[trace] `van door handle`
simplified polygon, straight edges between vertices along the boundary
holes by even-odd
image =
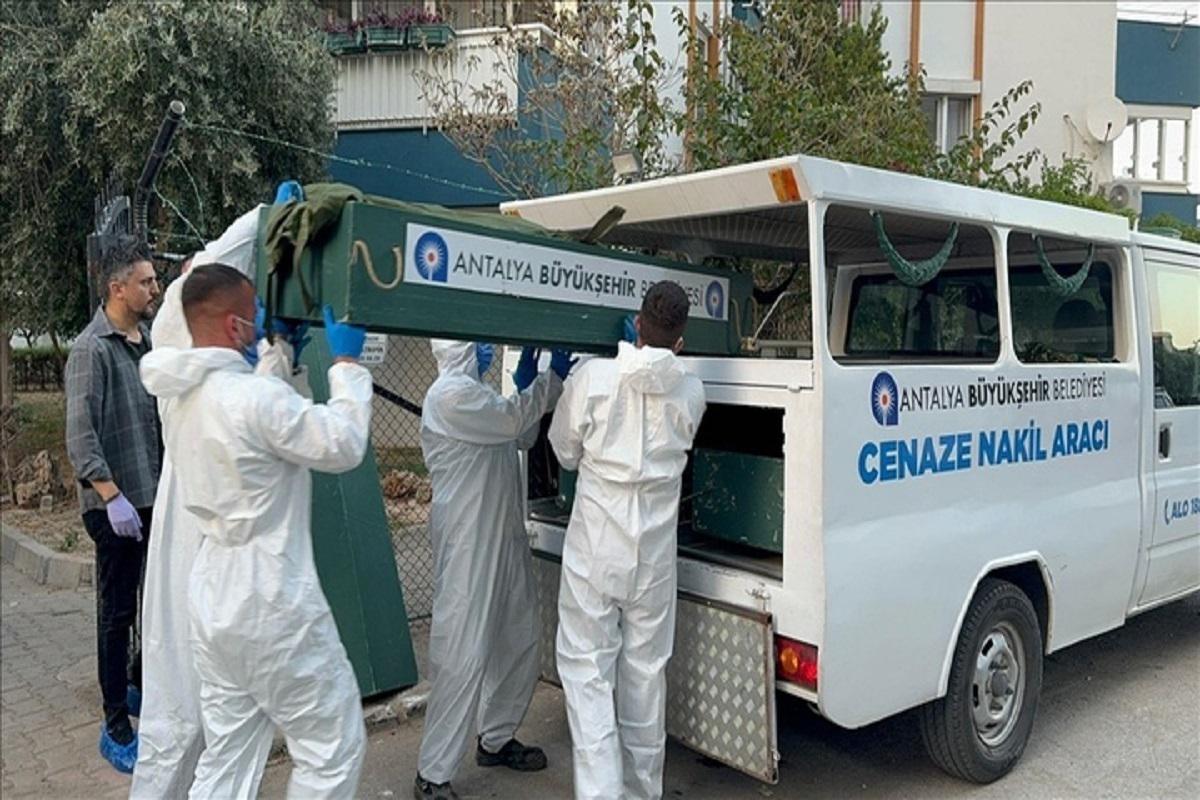
[[[1160,457],[1164,459],[1169,458],[1171,442],[1170,425],[1162,425],[1159,430],[1158,443],[1158,449]]]

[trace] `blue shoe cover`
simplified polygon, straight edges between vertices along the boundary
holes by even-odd
[[[132,774],[137,760],[138,742],[137,735],[128,745],[121,745],[112,738],[102,722],[99,743],[99,754],[106,760],[118,771],[125,774]]]
[[[127,693],[126,704],[129,715],[135,717],[140,717],[140,711],[142,703],[142,698],[140,690],[130,683],[127,687]]]

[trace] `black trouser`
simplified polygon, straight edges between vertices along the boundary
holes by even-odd
[[[141,542],[114,534],[105,510],[90,510],[83,514],[84,525],[96,548],[97,654],[99,681],[104,705],[105,723],[111,734],[118,735],[130,729],[128,709],[126,703],[127,686],[131,683],[141,689],[141,660],[140,647],[130,654],[131,635],[138,619],[138,607],[151,520],[151,508],[138,509],[143,526]]]

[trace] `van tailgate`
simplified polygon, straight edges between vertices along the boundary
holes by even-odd
[[[667,732],[687,747],[763,781],[774,784],[778,779],[778,760],[775,697],[773,622],[770,614],[731,606],[681,592],[678,599],[674,652],[668,667]],[[560,685],[555,662],[555,640],[558,621],[557,602],[561,569],[559,558],[534,550],[534,566],[539,604],[541,679]]]

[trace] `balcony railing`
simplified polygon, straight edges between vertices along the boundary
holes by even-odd
[[[500,28],[478,28],[459,31],[447,47],[437,53],[420,49],[339,56],[335,119],[339,130],[354,130],[388,128],[426,128],[432,121],[434,113],[424,96],[421,74],[447,69],[451,70],[451,78],[463,81],[467,91],[500,80],[506,85],[511,108],[517,106],[516,66],[511,48],[498,47],[493,41]],[[522,25],[517,29],[549,35],[550,30],[540,25]]]

